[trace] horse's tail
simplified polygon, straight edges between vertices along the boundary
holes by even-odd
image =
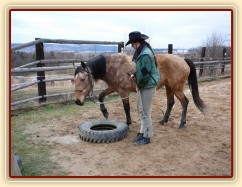
[[[206,106],[201,98],[200,98],[198,89],[198,85],[196,71],[194,63],[189,59],[185,59],[185,60],[189,66],[190,68],[190,73],[188,79],[189,88],[190,88],[193,98],[194,102],[196,106],[200,111],[204,113],[205,111],[206,113]]]

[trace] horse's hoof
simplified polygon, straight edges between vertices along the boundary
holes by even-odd
[[[179,129],[182,129],[186,128],[185,124],[183,124],[179,126]]]
[[[159,121],[160,126],[161,125],[165,125],[165,121],[164,120],[160,120],[162,121]]]
[[[130,120],[127,120],[126,123],[128,126],[132,124],[131,118]]]
[[[109,116],[109,113],[107,111],[103,113],[103,115],[107,120]]]

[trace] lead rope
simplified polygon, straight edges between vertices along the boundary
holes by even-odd
[[[93,99],[89,98],[91,102],[92,101],[93,103],[100,104],[106,104],[119,102],[121,100],[127,99],[132,97],[136,95],[136,94],[133,93],[131,96],[129,96],[117,99],[110,101],[102,102],[96,101]]]

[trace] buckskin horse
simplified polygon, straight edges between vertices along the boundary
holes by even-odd
[[[129,76],[127,74],[135,73],[135,64],[129,55],[120,53],[118,54],[108,54],[104,53],[92,59],[85,63],[82,61],[80,66],[75,69],[75,72],[73,82],[75,86],[75,103],[80,106],[84,105],[86,97],[93,92],[94,82],[100,79],[106,82],[108,86],[108,88],[101,92],[99,96],[100,105],[100,109],[107,120],[108,116],[108,112],[105,106],[104,101],[105,96],[115,92],[119,94],[122,99],[124,109],[126,116],[126,122],[129,126],[132,122],[130,114],[129,94],[136,91],[136,86],[134,82],[129,80]],[[160,54],[156,55],[157,61],[157,68],[159,68],[161,78],[157,86],[157,90],[165,85],[166,90],[167,104],[167,108],[162,120],[158,123],[162,124],[162,125],[168,121],[172,108],[175,102],[174,97],[175,95],[182,105],[182,115],[179,128],[185,127],[186,122],[187,108],[189,101],[183,91],[186,80],[187,80],[191,91],[194,102],[198,109],[203,113],[206,111],[206,107],[199,95],[196,71],[194,64],[191,60],[182,58],[176,55],[170,54]]]

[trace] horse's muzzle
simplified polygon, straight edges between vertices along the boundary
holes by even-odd
[[[75,103],[80,106],[83,106],[85,104],[83,103],[78,99],[74,101],[76,102]]]

